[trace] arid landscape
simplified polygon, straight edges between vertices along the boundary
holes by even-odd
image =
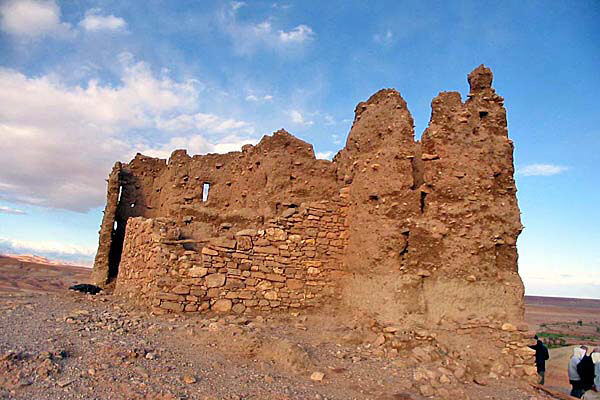
[[[597,253],[600,187],[597,183],[598,115],[597,109],[600,2],[509,2],[392,0],[335,2],[215,0],[179,2],[92,0],[0,0],[0,399],[183,400],[348,400],[569,400],[568,361],[574,394],[600,386],[592,381],[600,365],[596,354],[575,365],[581,346],[600,347],[600,299],[600,277]],[[541,367],[546,348],[550,351],[545,386]]]
[[[155,316],[106,293],[93,296],[66,290],[71,283],[89,281],[91,270],[69,266],[45,265],[38,259],[2,257],[0,267],[0,398],[7,399],[378,399],[401,400],[429,398],[426,387],[435,389],[457,383],[449,395],[462,399],[553,399],[524,382],[511,384],[491,379],[465,379],[462,365],[444,365],[437,349],[427,352],[415,351],[407,358],[378,346],[378,336],[364,327],[364,321],[348,324],[337,318],[335,308],[319,314],[304,312],[276,313],[267,317],[247,315],[219,317],[215,315],[185,316]],[[585,326],[598,317],[599,301],[526,297],[528,323],[538,326],[581,320]],[[570,347],[552,349],[548,370],[548,387],[564,393],[566,355]]]

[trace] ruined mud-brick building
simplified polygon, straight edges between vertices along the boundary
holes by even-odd
[[[513,143],[508,139],[506,114],[502,97],[494,93],[491,70],[481,65],[468,75],[470,92],[465,103],[458,92],[441,92],[432,102],[432,118],[420,141],[415,141],[412,116],[397,90],[383,89],[356,107],[354,122],[345,146],[332,161],[316,160],[312,146],[282,130],[264,138],[255,146],[247,145],[239,152],[190,156],[183,150],[176,150],[167,161],[138,154],[129,164],[116,163],[108,179],[108,196],[94,268],[95,284],[114,284],[114,291],[158,312],[220,312],[245,313],[314,308],[331,304],[353,313],[372,317],[390,345],[403,349],[416,339],[442,343],[449,351],[468,352],[468,358],[501,377],[535,373],[525,362],[530,355],[525,340],[523,286],[517,271],[516,239],[522,229],[513,176]],[[468,346],[484,340],[483,346]]]

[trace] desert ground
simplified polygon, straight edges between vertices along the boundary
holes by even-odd
[[[338,318],[334,308],[326,309],[327,313],[312,314],[304,312],[259,316],[228,316],[204,315],[189,317],[150,315],[146,310],[138,309],[109,294],[87,295],[67,290],[69,284],[87,282],[91,270],[82,267],[51,265],[42,259],[1,257],[0,262],[0,398],[6,399],[391,399],[401,400],[445,397],[459,399],[545,399],[556,398],[525,383],[488,380],[469,381],[461,378],[460,366],[442,364],[433,350],[424,360],[422,354],[402,357],[377,347],[373,333],[364,328],[364,321],[349,321]],[[562,303],[560,299],[527,298],[527,319],[533,325],[550,333],[565,323],[587,329],[598,315],[600,301]],[[571,348],[553,348],[548,370],[548,387],[565,392],[565,356]]]

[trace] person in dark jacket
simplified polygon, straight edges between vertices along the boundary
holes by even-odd
[[[595,371],[595,367],[591,355],[585,354],[577,366],[577,371],[581,379],[581,388],[584,392],[588,390],[591,390],[594,385]]]
[[[538,376],[539,374],[539,383],[544,386],[545,378],[545,363],[549,358],[549,354],[548,350],[541,340],[540,341],[537,335],[533,337],[536,339],[536,344],[529,347],[535,351],[535,360]]]

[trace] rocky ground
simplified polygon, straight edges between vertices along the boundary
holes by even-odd
[[[432,351],[430,358],[417,352],[409,357],[386,351],[374,344],[370,332],[357,323],[342,323],[332,311],[315,315],[300,313],[275,315],[266,319],[260,316],[154,316],[133,307],[110,295],[94,296],[65,291],[60,293],[0,292],[0,399],[383,399],[407,399],[442,398],[465,399],[547,399],[524,383],[491,380],[475,382],[466,380],[459,365],[445,365]]]

